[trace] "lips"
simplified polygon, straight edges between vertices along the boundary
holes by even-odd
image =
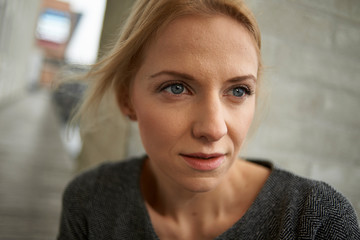
[[[217,169],[222,164],[225,159],[225,155],[220,153],[204,154],[206,153],[193,153],[189,154],[180,154],[185,161],[188,166],[196,170],[201,171],[211,171]]]

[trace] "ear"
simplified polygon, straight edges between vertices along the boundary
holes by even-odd
[[[136,114],[133,108],[129,94],[124,94],[116,93],[116,97],[117,103],[122,113],[130,119],[130,120],[135,121],[137,120]]]

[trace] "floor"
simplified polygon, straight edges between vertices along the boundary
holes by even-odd
[[[67,183],[72,177],[72,166],[73,162],[61,138],[62,127],[51,100],[50,92],[43,90],[38,90],[6,105],[0,106],[0,240],[30,240],[55,239],[58,229],[61,206],[61,198],[63,190]]]

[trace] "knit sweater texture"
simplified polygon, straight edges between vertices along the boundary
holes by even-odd
[[[253,239],[322,239],[326,240],[335,239],[360,239],[360,232],[355,211],[345,197],[328,185],[322,182],[306,179],[273,166],[270,176],[251,206],[244,215],[230,228],[215,239],[240,239],[244,240]],[[140,191],[140,173],[144,158],[136,158],[120,162],[107,163],[83,173],[74,179],[66,188],[63,198],[63,206],[58,240],[85,239],[94,240],[159,239],[154,230]]]

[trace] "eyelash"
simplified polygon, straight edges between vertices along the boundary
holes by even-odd
[[[245,94],[249,96],[253,95],[254,93],[253,89],[251,87],[244,85],[240,85],[238,86],[234,86],[228,89],[227,92],[233,91],[233,90],[237,88],[242,88],[240,89],[244,90]]]
[[[182,85],[187,91],[191,93],[193,91],[191,91],[189,86],[186,86],[188,85],[180,81],[169,81],[171,82],[167,82],[160,85],[157,89],[158,92],[162,92],[166,89],[174,85]],[[175,95],[177,94],[172,94]]]
[[[183,86],[185,90],[189,92],[189,93],[193,93],[192,92],[187,84],[180,81],[172,81],[161,84],[157,89],[157,92],[162,92],[166,89],[174,85],[176,85],[178,84]],[[246,85],[240,85],[236,86],[233,86],[226,91],[227,93],[234,90],[234,89],[239,88],[243,89],[246,95],[250,96],[254,94],[254,90],[250,87]],[[174,95],[182,95],[180,94],[171,94]],[[243,97],[239,97],[237,98],[241,98]]]

